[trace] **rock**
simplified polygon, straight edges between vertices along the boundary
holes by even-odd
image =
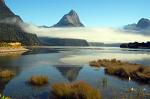
[[[150,20],[148,19],[143,18],[141,19],[140,19],[136,26],[137,27],[141,29],[144,29],[150,27]]]
[[[56,24],[52,27],[84,27],[84,26],[80,21],[78,14],[73,10],[71,10],[68,14],[64,15],[60,21]]]

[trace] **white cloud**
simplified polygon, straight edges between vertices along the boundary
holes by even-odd
[[[40,28],[34,25],[28,25],[24,27],[24,30],[28,32],[37,34],[39,36],[53,37],[64,38],[71,38],[84,39],[88,41],[97,42],[111,43],[128,42],[132,42],[136,41],[141,42],[145,42],[150,40],[150,36],[146,36],[133,33],[123,31],[118,29],[105,27],[94,27],[96,28],[90,27],[86,27],[82,28],[84,27],[72,28]]]

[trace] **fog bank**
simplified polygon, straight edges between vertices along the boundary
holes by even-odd
[[[90,42],[96,42],[113,43],[119,43],[132,42],[136,41],[141,42],[145,42],[150,40],[150,36],[146,36],[129,32],[124,31],[119,29],[106,27],[86,27],[66,28],[49,28],[39,27],[35,25],[31,24],[25,24],[27,25],[22,25],[22,27],[26,32],[33,33],[37,34],[39,36],[46,37],[63,38],[69,38],[80,39],[84,39]]]

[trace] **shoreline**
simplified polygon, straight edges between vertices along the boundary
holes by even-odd
[[[0,47],[0,54],[7,53],[12,53],[17,52],[28,51],[30,49],[22,48],[24,47],[20,48],[16,48],[4,47]]]

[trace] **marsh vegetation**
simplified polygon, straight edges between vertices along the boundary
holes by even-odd
[[[119,61],[121,60],[111,59],[112,60],[105,59],[101,59],[97,61],[92,61],[88,64],[90,64],[90,66],[95,67],[105,67],[105,73],[111,75],[115,75],[119,77],[128,78],[126,79],[130,78],[139,82],[141,82],[145,83],[150,84],[150,68],[149,66],[145,66],[140,64],[136,64],[125,62]]]
[[[55,99],[102,99],[100,92],[100,91],[92,87],[92,86],[85,82],[81,81],[80,82],[76,82],[68,84],[66,83],[57,83],[52,85],[52,98]]]

